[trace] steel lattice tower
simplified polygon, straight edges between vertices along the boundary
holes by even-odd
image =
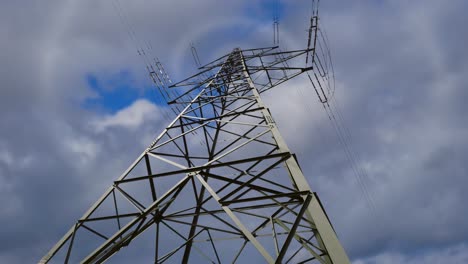
[[[275,47],[245,50],[235,49],[230,53],[202,67],[199,73],[173,85],[171,89],[180,89],[184,91],[170,102],[181,112],[86,213],[77,221],[65,235],[39,262],[46,263],[53,260],[59,263],[102,263],[125,248],[141,234],[151,233],[154,239],[150,255],[154,255],[154,263],[257,263],[259,258],[269,263],[349,263],[348,258],[337,237],[316,193],[312,192],[295,157],[284,141],[270,112],[260,97],[262,93],[302,73],[320,71],[315,65],[300,67],[291,65],[310,57],[315,60],[315,43],[311,44],[309,35],[309,46],[304,50],[282,51]],[[159,78],[154,71],[150,72],[153,79]]]

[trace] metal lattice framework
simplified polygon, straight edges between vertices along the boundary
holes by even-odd
[[[235,49],[230,53],[202,67],[199,73],[176,84],[171,88],[183,90],[171,103],[181,112],[86,213],[78,220],[58,243],[41,259],[40,263],[47,263],[52,260],[61,263],[100,263],[132,246],[131,242],[144,234],[150,233],[153,238],[150,255],[154,255],[154,263],[255,263],[262,260],[269,263],[349,263],[348,257],[340,244],[316,193],[312,192],[294,156],[279,133],[276,123],[261,98],[260,94],[302,73],[320,71],[315,65],[301,67],[292,65],[309,58],[315,59],[315,51],[309,38],[308,49],[292,51],[281,51],[276,47],[245,50]]]
[[[95,204],[50,251],[40,262],[47,263],[60,249],[65,263],[73,259],[82,259],[82,263],[99,263],[105,261],[145,231],[155,233],[155,262],[185,263],[196,255],[212,263],[235,262],[258,252],[269,263],[312,261],[319,263],[347,263],[348,259],[337,238],[316,194],[312,192],[295,158],[282,138],[270,113],[260,98],[260,94],[293,77],[312,68],[289,67],[288,61],[307,54],[312,50],[281,52],[274,48],[235,51],[203,67],[200,73],[173,86],[188,86],[192,87],[171,103],[186,105],[177,117],[114,183]],[[89,247],[90,243],[95,245],[90,252],[84,252],[76,242],[81,233],[86,233],[96,239],[84,241]],[[172,235],[179,240],[167,241],[167,235]],[[215,75],[208,74],[215,69],[219,69]],[[165,241],[160,240],[164,232]]]

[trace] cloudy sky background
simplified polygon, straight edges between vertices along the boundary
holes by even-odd
[[[118,14],[120,9],[132,24],[139,42],[147,41],[151,47],[150,52],[163,62],[172,78],[176,80],[195,72],[189,44],[193,41],[204,63],[238,47],[246,48],[272,45],[272,1],[201,1],[109,0],[95,1],[2,1],[0,11],[0,216],[0,263],[36,263],[151,141],[167,123],[163,116],[164,106],[155,101],[149,80],[135,46]],[[360,164],[367,172],[366,182],[375,210],[371,210],[352,171],[332,126],[305,79],[300,78],[269,93],[266,100],[290,148],[296,153],[314,191],[318,192],[343,244],[354,263],[468,263],[467,157],[468,151],[467,92],[468,54],[466,50],[468,2],[462,0],[442,1],[429,0],[401,1],[368,0],[356,1],[322,0],[320,10],[333,53],[337,84],[336,97],[350,132],[354,151],[360,156]],[[306,43],[309,11],[309,0],[282,1],[280,13],[281,45],[285,48],[303,47]],[[294,87],[302,87],[303,95]]]

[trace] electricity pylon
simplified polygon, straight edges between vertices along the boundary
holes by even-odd
[[[172,86],[190,86],[187,92],[174,99],[173,104],[185,105],[181,112],[104,194],[73,226],[39,263],[46,263],[61,250],[64,262],[100,263],[108,259],[145,231],[155,233],[154,262],[187,263],[193,258],[215,263],[234,262],[244,262],[258,254],[268,263],[275,263],[309,261],[320,263],[350,263],[317,196],[310,188],[295,158],[284,141],[270,112],[261,99],[260,94],[306,71],[313,70],[313,67],[290,67],[289,63],[310,53],[312,49],[282,52],[274,47],[248,50],[236,49],[229,54],[203,67],[202,72]],[[87,233],[84,242],[90,251],[86,253],[77,242],[81,233]],[[209,75],[214,69],[218,69],[217,74]]]
[[[172,98],[171,104],[180,111],[177,116],[135,161],[39,262],[46,263],[53,260],[59,263],[100,263],[110,259],[117,259],[134,241],[144,234],[151,234],[152,250],[148,253],[155,263],[257,263],[262,260],[268,263],[349,263],[349,259],[341,245],[316,193],[312,192],[294,155],[285,143],[269,110],[262,101],[261,94],[307,71],[322,73],[318,63],[304,66],[291,66],[315,56],[315,41],[310,35],[317,26],[312,21],[308,47],[302,50],[282,51],[275,47],[244,50],[238,49],[200,68],[201,72],[173,85],[170,89],[181,89],[185,91]],[[164,77],[150,69],[150,74],[155,81],[163,82]]]

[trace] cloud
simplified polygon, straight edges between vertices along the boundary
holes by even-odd
[[[152,122],[160,120],[162,114],[156,106],[150,102],[144,99],[140,99],[135,101],[129,106],[119,111],[113,115],[105,116],[92,121],[91,125],[98,133],[103,132],[107,129],[112,128],[119,128],[119,127],[133,130],[140,127],[147,122]]]
[[[0,151],[0,161],[1,161],[7,165],[11,165],[13,163],[13,159],[10,153],[5,150],[1,150],[3,151]]]
[[[368,175],[365,180],[376,210],[371,211],[351,170],[333,129],[305,79],[297,79],[273,91],[265,99],[291,149],[296,153],[313,189],[318,192],[343,244],[356,263],[466,263],[466,238],[468,234],[468,215],[464,207],[467,196],[467,134],[466,111],[468,59],[465,49],[467,16],[463,13],[468,7],[464,1],[370,1],[347,2],[331,0],[322,2],[321,14],[332,48],[338,85],[336,95],[352,139],[353,147]],[[128,89],[142,89],[150,84],[135,45],[115,12],[114,1],[51,1],[39,4],[6,2],[0,11],[0,81],[0,200],[4,202],[0,215],[0,262],[17,263],[36,262],[63,234],[167,124],[162,106],[141,98],[112,114],[84,108],[82,103],[96,94],[85,81],[88,74],[106,77],[126,69],[132,76]],[[262,12],[261,1],[136,1],[128,2],[120,0],[121,6],[133,24],[139,40],[149,40],[153,54],[159,56],[175,81],[195,71],[188,41],[195,41],[203,63],[237,46],[250,47],[271,44],[267,29],[269,21],[258,21],[249,35],[250,23],[257,20],[251,13]],[[305,44],[308,10],[308,1],[287,1],[280,22],[282,41],[288,48],[301,47]],[[251,21],[240,27],[236,21]]]
[[[71,139],[67,140],[68,147],[72,153],[76,154],[78,156],[78,160],[81,161],[76,165],[81,166],[86,165],[87,162],[92,160],[96,158],[96,156],[98,153],[99,149],[98,145],[94,142],[88,139],[84,138],[69,138]]]
[[[354,263],[357,264],[382,264],[397,263],[420,264],[425,263],[440,264],[449,263],[456,264],[460,264],[468,262],[468,249],[466,244],[461,244],[450,247],[444,249],[429,251],[413,255],[406,255],[396,252],[391,252],[379,254],[375,256],[368,258],[356,260]]]

